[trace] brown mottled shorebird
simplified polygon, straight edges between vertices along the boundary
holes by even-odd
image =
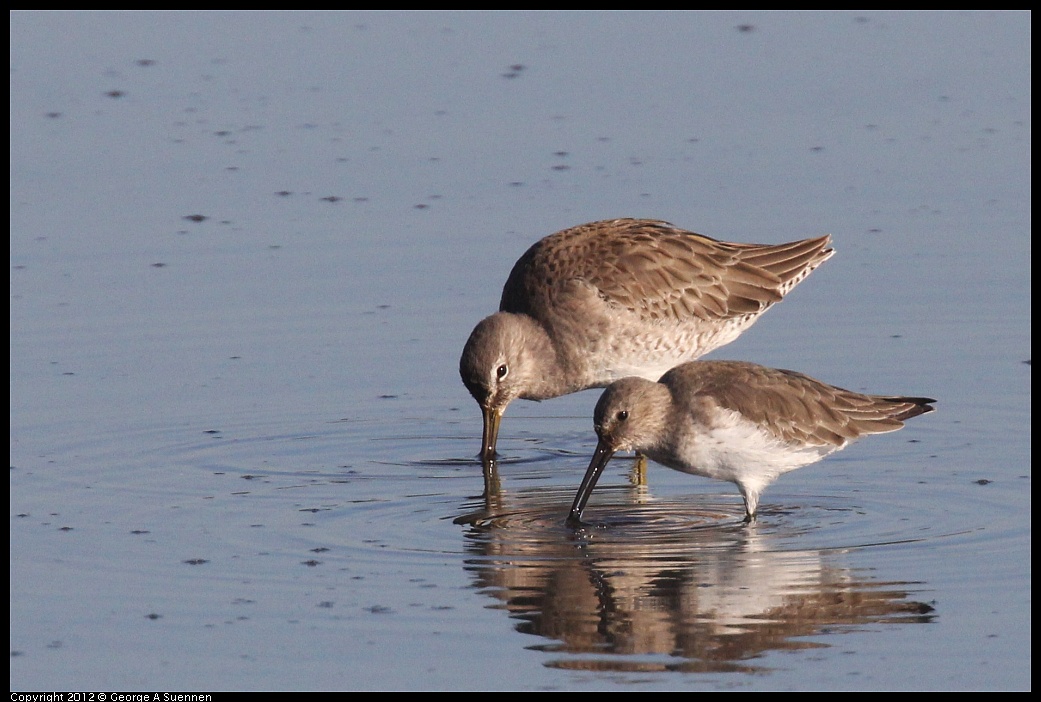
[[[761,492],[782,474],[812,464],[865,435],[895,431],[908,419],[934,410],[935,399],[920,397],[866,395],[832,386],[800,373],[736,361],[695,361],[672,368],[657,383],[634,377],[622,379],[606,387],[595,408],[594,425],[599,441],[567,519],[577,524],[599,476],[617,450],[636,450],[657,462],[681,472],[737,483],[744,500],[747,521],[754,521]]]
[[[585,224],[550,235],[534,244],[515,264],[505,285],[498,312],[482,320],[471,333],[460,358],[460,376],[483,412],[482,458],[494,459],[500,419],[513,399],[543,400],[607,384],[633,374],[653,381],[678,363],[693,360],[733,340],[833,253],[828,236],[772,245],[726,243],[655,220],[617,219]]]

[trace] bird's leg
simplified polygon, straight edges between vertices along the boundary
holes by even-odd
[[[645,487],[647,484],[646,478],[647,458],[642,453],[637,452],[635,458],[635,462],[629,476],[629,481],[631,485]]]

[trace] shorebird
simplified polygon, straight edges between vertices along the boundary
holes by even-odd
[[[655,380],[671,367],[699,357],[735,339],[761,315],[833,254],[829,235],[774,245],[729,243],[684,230],[659,220],[618,219],[589,223],[555,233],[537,242],[516,262],[504,286],[498,312],[478,322],[465,345],[460,361],[460,376],[483,413],[482,459],[494,459],[500,421],[507,406],[513,399],[543,400],[607,384],[630,375]]]
[[[869,395],[834,387],[800,373],[736,361],[696,361],[680,365],[664,374],[657,383],[634,377],[622,379],[606,387],[595,408],[594,425],[599,441],[567,519],[577,524],[600,475],[616,451],[633,449],[661,464],[682,472],[733,482],[743,495],[747,522],[754,520],[762,491],[782,474],[818,461],[862,436],[899,430],[906,420],[934,410],[933,398]]]

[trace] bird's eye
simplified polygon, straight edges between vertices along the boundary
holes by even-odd
[[[620,421],[624,421],[628,419],[629,413],[627,410],[621,410],[617,413],[616,418]]]
[[[502,364],[496,369],[497,379],[500,380],[504,379],[508,374],[509,370],[507,364]]]

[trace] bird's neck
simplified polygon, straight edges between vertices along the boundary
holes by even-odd
[[[524,344],[519,347],[524,349],[524,364],[528,378],[525,391],[520,397],[531,400],[543,400],[557,397],[583,389],[586,385],[577,385],[573,382],[575,375],[543,326],[526,315],[516,315],[519,324],[524,327]]]

